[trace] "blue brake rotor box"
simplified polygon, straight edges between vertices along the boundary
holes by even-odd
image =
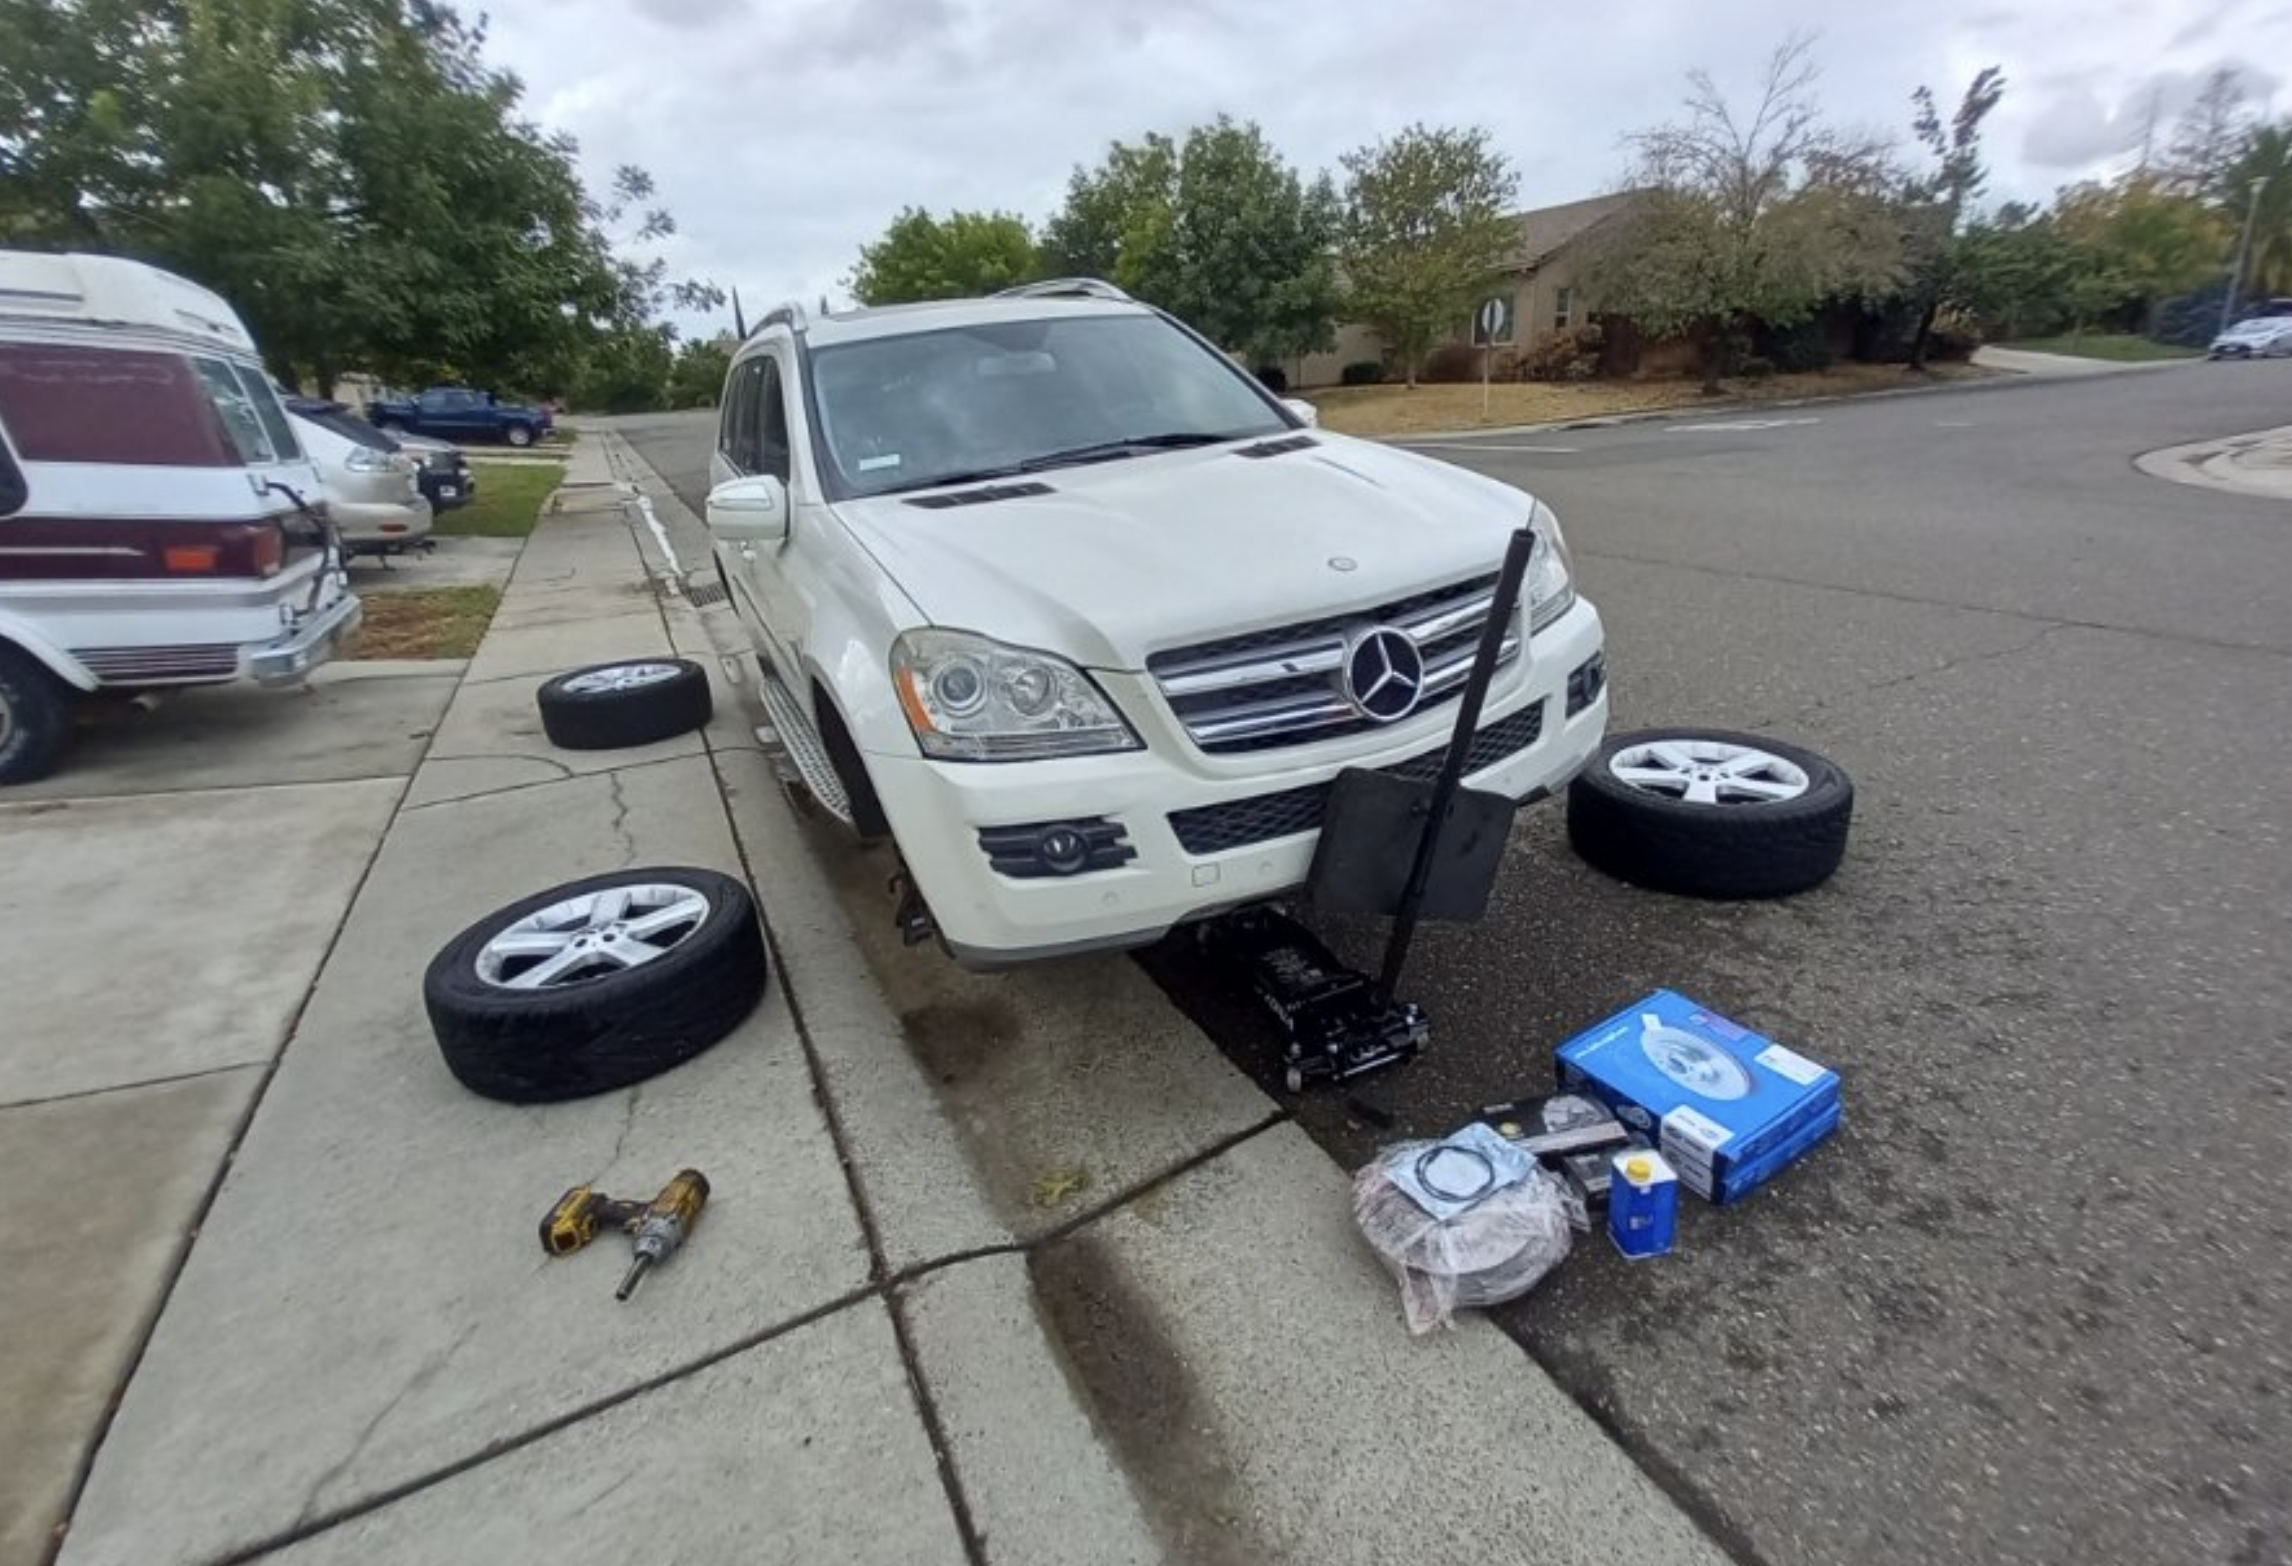
[[[1561,1044],[1555,1052],[1561,1089],[1588,1093],[1608,1104],[1625,1123],[1650,1131],[1686,1186],[1705,1199],[1724,1203],[1747,1193],[1828,1134],[1839,1114],[1839,1080],[1836,1073],[1674,991],[1659,990]]]

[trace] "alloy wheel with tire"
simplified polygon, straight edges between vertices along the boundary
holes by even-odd
[[[519,424],[512,424],[506,430],[505,437],[509,445],[519,448],[530,447],[534,441],[534,432],[530,427]]]
[[[713,708],[708,673],[697,663],[681,658],[655,658],[587,666],[550,679],[538,689],[536,699],[545,733],[552,743],[564,749],[613,749],[654,743],[700,728],[711,719]]]
[[[614,872],[556,886],[494,912],[442,947],[424,975],[424,1002],[442,1055],[456,1078],[475,1093],[510,1102],[543,1102],[586,1096],[633,1084],[697,1056],[736,1028],[762,998],[769,978],[766,950],[755,902],[744,883],[717,872],[681,866]]]
[[[0,645],[0,785],[33,782],[52,772],[70,729],[70,702],[67,688],[46,668],[16,648]]]
[[[1621,879],[1652,889],[1713,898],[1779,897],[1818,886],[1835,872],[1843,858],[1853,809],[1854,788],[1844,769],[1813,751],[1772,739],[1717,729],[1669,728],[1611,735],[1569,788],[1568,827],[1571,844],[1587,862]]]

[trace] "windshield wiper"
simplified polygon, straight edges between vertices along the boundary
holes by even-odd
[[[1019,471],[1036,472],[1057,467],[1120,459],[1147,451],[1195,447],[1248,438],[1246,433],[1192,431],[1173,431],[1125,437],[1055,452],[1028,459],[1017,466]]]

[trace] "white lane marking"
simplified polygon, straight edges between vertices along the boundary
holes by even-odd
[[[1759,419],[1702,422],[1664,426],[1664,433],[1736,432],[1755,431],[1788,427],[1813,425],[1821,422],[1818,417]]]
[[[1573,447],[1517,444],[1500,444],[1472,441],[1417,441],[1401,440],[1394,443],[1408,449],[1520,453],[1573,454],[1581,449]]]

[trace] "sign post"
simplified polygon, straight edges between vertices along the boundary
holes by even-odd
[[[1483,394],[1481,416],[1483,424],[1487,422],[1490,412],[1490,389],[1493,349],[1495,334],[1501,323],[1503,301],[1493,295],[1482,304],[1476,318],[1476,333],[1483,350]]]

